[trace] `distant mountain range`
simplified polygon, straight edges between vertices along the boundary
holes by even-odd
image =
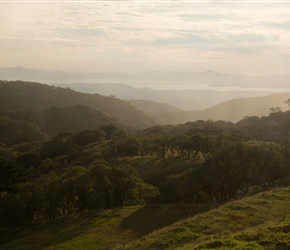
[[[93,72],[50,71],[35,69],[30,69],[22,67],[11,67],[9,68],[0,68],[0,79],[7,80],[15,80],[36,81],[62,87],[68,87],[77,91],[87,93],[96,93],[107,96],[114,96],[121,99],[128,100],[146,100],[168,104],[186,111],[193,110],[200,110],[209,108],[222,102],[234,99],[246,97],[254,97],[290,91],[289,81],[290,75],[256,76],[248,76],[215,72],[211,71],[199,72],[188,72],[163,71],[131,73],[105,72],[107,73]]]
[[[108,72],[104,73],[96,72],[78,72],[62,71],[58,70],[54,71],[50,71],[35,69],[30,69],[22,67],[12,67],[8,68],[0,68],[0,79],[13,80],[46,81],[54,82],[55,83],[59,81],[74,82],[78,82],[82,79],[82,82],[95,82],[103,81],[103,83],[110,82],[126,83],[130,82],[130,85],[136,86],[139,81],[156,83],[159,82],[175,82],[175,88],[181,89],[176,84],[184,82],[188,82],[188,87],[193,88],[199,84],[205,87],[229,87],[252,88],[289,88],[289,79],[290,75],[276,75],[248,76],[215,72],[214,71],[196,72],[156,71],[146,72],[130,73]],[[161,85],[165,88],[168,88],[168,86]]]
[[[88,120],[79,126],[85,127],[85,123],[102,125],[112,123],[121,124],[125,128],[143,129],[158,124],[177,124],[200,120],[221,120],[237,122],[247,116],[264,116],[269,114],[270,108],[279,106],[284,110],[289,107],[283,102],[290,98],[290,93],[270,94],[264,91],[224,91],[202,90],[155,90],[147,88],[136,88],[128,85],[120,84],[77,84],[59,85],[65,88],[30,82],[16,81],[0,81],[0,109],[5,110],[30,110],[34,112],[41,112],[45,117],[53,110],[53,115],[57,115],[62,117],[66,115],[71,119],[67,124],[73,124],[74,111],[76,117],[81,117],[81,113],[86,113],[85,118],[80,118]],[[89,119],[90,115],[93,115],[93,123]],[[80,89],[85,93],[76,92]],[[49,109],[56,106],[59,109]],[[122,100],[118,98],[127,99]],[[81,107],[85,106],[90,108]]]

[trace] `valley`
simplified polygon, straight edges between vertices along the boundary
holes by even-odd
[[[289,1],[244,0],[240,1],[149,1],[106,0],[102,1],[10,0],[0,2],[0,250],[278,250],[290,250],[290,70]]]
[[[69,88],[62,88],[34,82],[16,81],[0,81],[0,217],[0,249],[200,249],[224,249],[263,248],[274,249],[278,246],[289,247],[290,241],[287,232],[289,225],[288,210],[290,167],[289,94],[279,94],[230,100],[208,109],[197,111],[184,111],[168,104],[145,100],[122,100],[116,97],[78,92]]]

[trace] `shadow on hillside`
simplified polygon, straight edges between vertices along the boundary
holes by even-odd
[[[61,217],[59,221],[51,222],[53,224],[57,224],[55,229],[54,229],[54,225],[49,231],[48,234],[52,235],[50,240],[49,245],[56,245],[66,241],[68,241],[82,234],[83,234],[91,227],[93,214],[90,211],[85,213],[81,213],[70,216],[69,220],[65,218],[64,217],[62,222]],[[56,228],[63,230],[59,231],[55,231]]]
[[[204,205],[199,207],[192,205],[180,205],[172,204],[170,205],[148,205],[141,208],[123,220],[119,227],[119,230],[129,230],[133,232],[137,237],[142,237],[150,233],[155,230],[168,226],[178,221],[212,209],[214,207],[211,205]]]
[[[29,238],[29,245],[31,245],[31,249],[42,249],[63,243],[70,240],[75,238],[84,233],[89,229],[92,223],[92,218],[95,214],[95,212],[88,211],[90,212],[76,214],[72,215],[66,216],[52,220],[42,225],[36,226],[27,230],[24,234],[18,235],[26,240]],[[22,242],[26,244],[28,242]]]

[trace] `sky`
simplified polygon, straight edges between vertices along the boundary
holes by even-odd
[[[18,66],[49,70],[59,70],[85,72],[131,72],[154,71],[193,71],[200,72],[209,70],[227,73],[232,73],[250,75],[273,74],[290,74],[290,1],[189,1],[124,1],[120,0],[110,1],[14,1],[9,1],[0,1],[0,67],[14,67]]]

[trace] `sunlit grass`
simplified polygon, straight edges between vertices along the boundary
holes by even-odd
[[[288,229],[290,233],[290,188],[278,189],[258,194],[254,196],[231,202],[213,210],[192,217],[152,233],[142,239],[127,245],[127,249],[197,249],[290,249],[290,235]]]

